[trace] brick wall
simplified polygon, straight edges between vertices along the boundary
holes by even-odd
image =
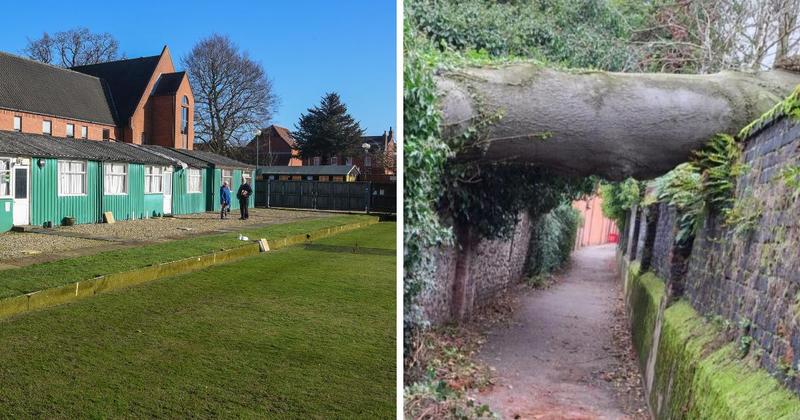
[[[677,232],[676,220],[677,214],[674,208],[665,203],[659,203],[659,215],[656,227],[656,234],[653,249],[651,263],[651,269],[661,278],[667,280],[671,277],[671,268],[670,264],[673,245]]]
[[[34,134],[42,134],[43,120],[51,121],[52,133],[53,137],[66,137],[66,130],[67,124],[74,124],[75,128],[75,137],[80,138],[82,125],[88,127],[88,139],[95,140],[103,140],[102,134],[103,130],[108,128],[111,140],[117,138],[117,130],[115,126],[61,118],[29,113],[0,109],[0,130],[6,131],[10,131],[14,129],[13,122],[15,116],[22,116],[22,132]]]
[[[779,175],[783,168],[800,164],[800,124],[784,118],[775,122],[745,142],[743,158],[749,169],[736,180],[736,195],[745,213],[753,216],[754,227],[737,232],[734,226],[726,225],[721,215],[709,215],[693,241],[685,274],[678,275],[680,258],[676,258],[674,243],[677,216],[674,210],[662,203],[653,246],[652,269],[667,281],[681,281],[685,283],[684,296],[698,312],[710,317],[721,317],[730,321],[736,341],[745,336],[752,337],[753,345],[750,353],[760,365],[800,394],[800,381],[796,372],[800,370],[800,247],[800,202]]]
[[[145,120],[148,136],[147,143],[159,145],[166,147],[192,149],[194,134],[194,101],[188,79],[185,77],[174,95],[152,96],[147,100],[146,108],[148,112]],[[187,140],[185,143],[181,131],[183,100],[185,96],[188,100],[188,107],[189,111]]]

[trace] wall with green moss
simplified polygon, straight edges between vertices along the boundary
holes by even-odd
[[[673,298],[685,298],[701,315],[724,321],[731,341],[742,343],[743,353],[800,396],[800,263],[800,151],[800,122],[790,117],[779,117],[748,132],[749,137],[738,140],[743,152],[738,161],[745,169],[732,175],[731,207],[722,211],[706,205],[702,215],[702,224],[697,226],[689,241],[679,246],[677,239],[682,214],[665,203],[658,204],[658,219],[654,223],[644,224],[641,209],[628,218],[636,222],[628,228],[627,236],[634,237],[638,233],[653,233],[653,242],[638,240],[638,245],[651,248],[628,253],[628,259],[639,260],[644,271],[652,271],[667,281],[668,294]],[[649,261],[641,257],[648,254],[652,256]]]
[[[800,325],[797,321],[800,314],[800,231],[800,202],[797,189],[784,176],[787,170],[797,167],[800,156],[800,123],[789,118],[779,118],[744,140],[742,161],[746,166],[744,173],[737,177],[734,210],[738,214],[737,222],[732,224],[717,215],[707,217],[694,242],[686,276],[686,295],[695,309],[704,314],[725,318],[733,324],[746,326],[735,331],[737,339],[751,342],[751,350],[758,359],[759,364],[800,394]]]
[[[678,300],[667,305],[664,281],[651,272],[640,273],[637,263],[629,265],[623,257],[621,266],[625,285],[626,304],[630,315],[634,346],[639,356],[649,403],[653,416],[659,419],[800,419],[800,399],[759,366],[757,360],[743,355],[739,343],[732,343],[724,333],[723,324],[710,321],[697,313],[686,300]]]

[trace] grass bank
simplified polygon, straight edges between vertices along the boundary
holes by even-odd
[[[202,236],[145,246],[104,252],[80,257],[60,260],[14,269],[3,270],[0,274],[0,299],[58,286],[103,275],[130,270],[170,261],[206,254],[212,252],[241,246],[244,242],[238,240],[238,232],[214,235]],[[341,225],[372,219],[375,216],[344,215],[311,220],[273,225],[258,228],[244,229],[241,233],[253,239],[258,238],[276,239]]]
[[[3,362],[0,367],[0,417],[288,417],[311,418],[393,418],[395,407],[395,256],[390,252],[336,252],[301,246],[283,249],[197,272],[102,295],[0,322],[0,340],[3,344]],[[369,242],[371,249],[395,250],[395,223],[383,223],[324,240],[326,244],[343,249]]]

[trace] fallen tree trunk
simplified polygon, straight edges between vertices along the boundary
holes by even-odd
[[[472,68],[440,74],[436,79],[440,93],[446,135],[459,134],[486,116],[498,114],[502,117],[487,128],[483,141],[487,144],[486,153],[470,152],[461,157],[491,161],[519,161],[545,165],[568,175],[598,175],[617,180],[630,176],[645,180],[660,175],[688,159],[691,151],[701,147],[716,133],[735,133],[788,95],[800,81],[800,74],[782,70],[774,70],[756,73],[724,72],[707,75],[648,74],[640,73],[612,73],[597,71],[558,71],[531,64],[516,64],[498,68]]]

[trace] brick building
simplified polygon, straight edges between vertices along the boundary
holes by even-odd
[[[186,72],[176,72],[168,47],[164,46],[160,55],[115,61],[65,69],[0,52],[0,130],[14,131],[58,137],[95,140],[114,140],[137,144],[152,144],[175,148],[191,149],[193,145],[194,99]]]
[[[367,153],[360,153],[354,156],[335,156],[325,163],[320,157],[308,158],[303,159],[303,165],[309,166],[320,165],[354,165],[358,168],[361,175],[371,180],[376,180],[376,178],[387,178],[396,174],[396,144],[391,126],[388,131],[379,136],[362,136],[362,142],[370,145]]]
[[[298,152],[295,148],[296,143],[288,129],[284,127],[278,126],[273,124],[261,130],[261,135],[252,140],[242,148],[242,161],[251,164],[262,166],[301,166],[303,163]],[[258,153],[258,159],[255,158]]]

